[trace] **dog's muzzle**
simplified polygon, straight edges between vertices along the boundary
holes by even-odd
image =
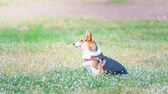
[[[78,42],[74,43],[73,42],[73,46],[75,46],[77,48],[81,47],[80,43]]]

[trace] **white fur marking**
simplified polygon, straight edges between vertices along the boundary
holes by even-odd
[[[96,69],[92,67],[91,70],[92,68],[92,74],[94,75],[98,75],[99,74],[99,70]]]
[[[76,42],[74,46],[76,47],[80,47],[81,46],[79,42],[80,41]]]
[[[89,70],[87,71],[93,75],[98,75],[100,73],[99,70],[96,69],[92,67],[92,61],[87,61],[83,63],[83,67],[84,66]]]
[[[84,47],[83,52],[82,58],[86,59],[90,59],[92,56],[96,56],[100,54],[101,54],[101,50],[99,49],[95,52],[96,51],[91,51],[87,48],[85,48]]]

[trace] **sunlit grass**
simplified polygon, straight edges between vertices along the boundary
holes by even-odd
[[[39,92],[48,93],[55,93],[53,92],[61,93],[65,93],[69,92],[74,93],[85,93],[114,93],[118,94],[119,93],[150,93],[152,94],[157,92],[158,93],[166,93],[167,91],[167,81],[168,81],[167,77],[168,75],[166,74],[168,66],[164,66],[159,68],[153,68],[149,66],[143,64],[138,66],[136,65],[131,65],[127,66],[128,69],[130,74],[126,76],[102,76],[104,75],[93,76],[87,73],[86,69],[78,66],[70,67],[66,67],[66,68],[60,65],[53,66],[52,68],[48,69],[48,71],[42,74],[28,73],[21,72],[17,72],[10,74],[1,74],[1,83],[0,88],[1,92],[16,93],[35,93]]]
[[[168,39],[167,34],[168,36],[168,22],[154,21],[119,21],[98,19],[86,18],[53,18],[21,19],[17,19],[13,20],[9,19],[0,19],[1,22],[0,27],[0,93],[65,93],[69,92],[76,93],[123,93],[160,93],[167,93],[168,85],[166,82],[168,82],[168,62],[168,47],[167,43]],[[93,76],[87,73],[86,69],[81,66],[82,61],[81,54],[81,50],[73,47],[72,43],[79,40],[82,35],[84,35],[86,30],[92,30],[93,36],[103,53],[107,55],[120,62],[128,69],[129,75],[121,77],[119,76],[102,76],[104,75]]]

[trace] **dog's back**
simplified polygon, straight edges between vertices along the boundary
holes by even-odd
[[[103,61],[105,62],[105,66],[104,64],[103,69],[107,72],[105,73],[109,73],[113,75],[116,74],[128,74],[128,73],[125,67],[123,66],[118,62],[106,56],[104,56],[104,60]]]

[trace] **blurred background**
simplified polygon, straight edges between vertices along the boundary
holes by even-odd
[[[70,93],[75,94],[168,94],[168,18],[168,0],[0,0],[0,94],[46,94],[54,93],[59,94],[66,94]],[[93,37],[104,54],[119,62],[127,68],[129,75],[127,76],[106,76],[102,75],[94,76],[90,75],[82,65],[82,50],[74,48],[72,44],[80,39],[85,34],[86,30],[92,31]]]
[[[67,17],[71,16],[76,17],[76,16],[81,17],[95,17],[109,19],[143,19],[152,20],[150,19],[157,20],[167,20],[168,18],[168,11],[167,7],[168,5],[168,1],[166,0],[0,0],[0,17],[12,17],[16,18],[35,17],[43,16],[52,17],[66,16]]]

